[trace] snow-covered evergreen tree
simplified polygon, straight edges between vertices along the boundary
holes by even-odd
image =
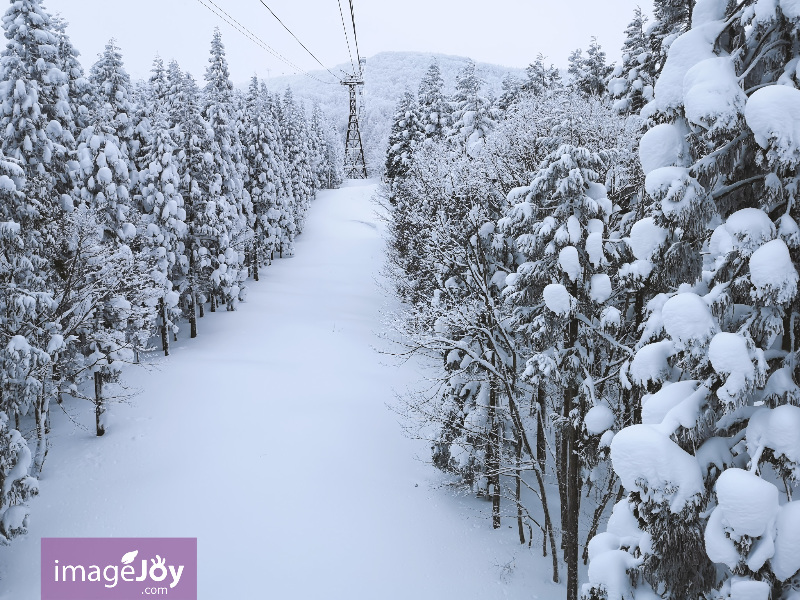
[[[602,552],[593,557],[586,594],[619,598],[652,588],[664,597],[792,598],[800,561],[784,544],[797,530],[792,494],[798,460],[796,426],[800,411],[797,407],[796,338],[798,217],[793,199],[800,153],[793,132],[797,126],[797,49],[786,43],[800,16],[795,4],[728,3],[700,0],[693,5],[658,3],[663,7],[688,9],[692,27],[673,40],[655,87],[655,98],[641,112],[661,122],[641,138],[640,153],[647,195],[644,213],[631,229],[630,244],[637,263],[635,270],[652,281],[646,321],[626,376],[632,385],[650,393],[642,399],[641,422],[617,433],[610,447],[613,465],[629,494],[615,509],[619,521],[636,519],[636,529],[627,529],[627,543],[617,543],[618,527],[610,522]]]
[[[197,231],[209,240],[212,264],[214,268],[212,274],[211,307],[214,311],[218,297],[225,304],[228,310],[233,310],[244,290],[243,283],[247,272],[244,266],[244,242],[249,233],[248,218],[252,211],[251,199],[244,194],[241,172],[242,164],[242,149],[234,119],[233,85],[230,80],[228,67],[220,32],[217,27],[214,33],[211,45],[211,54],[205,76],[207,84],[203,96],[203,115],[210,128],[212,146],[205,148],[211,177],[204,213],[195,213],[199,227]]]
[[[189,263],[184,240],[187,234],[186,213],[180,190],[179,155],[181,148],[178,129],[170,124],[167,104],[168,84],[162,60],[158,56],[154,61],[147,100],[148,125],[147,138],[138,158],[139,179],[137,193],[137,208],[140,213],[139,234],[149,255],[155,260],[158,274],[155,282],[162,290],[159,311],[162,334],[162,344],[165,354],[169,354],[169,334],[177,330],[179,292],[186,287],[184,280],[189,268]]]
[[[616,99],[615,108],[619,111],[625,113],[638,113],[644,105],[653,99],[653,87],[655,79],[655,73],[649,70],[654,66],[649,45],[650,41],[646,27],[647,18],[642,12],[641,8],[637,6],[634,11],[634,16],[625,31],[626,38],[623,44],[621,61],[615,66],[607,85],[610,95]]]
[[[437,141],[443,137],[449,126],[452,109],[443,92],[444,84],[439,66],[436,60],[433,60],[426,74],[420,82],[417,97],[420,124],[424,131],[425,139],[431,139]]]
[[[529,64],[526,68],[526,78],[522,85],[521,90],[528,94],[532,94],[537,96],[545,94],[561,86],[561,77],[557,68],[553,65],[546,67],[544,63],[545,58],[540,52],[534,62]]]
[[[602,96],[606,90],[606,83],[611,70],[606,64],[604,52],[594,36],[592,38],[585,57],[581,49],[577,49],[570,54],[568,72],[570,76],[570,86],[586,95]]]
[[[299,234],[302,230],[309,204],[314,195],[313,180],[309,158],[309,152],[307,136],[308,127],[305,116],[301,108],[296,104],[291,89],[287,88],[284,94],[281,110],[281,122],[287,174],[292,185],[292,219],[295,228],[293,235]]]
[[[395,110],[386,158],[385,177],[390,182],[399,177],[403,177],[410,167],[415,146],[424,139],[424,134],[419,120],[417,103],[412,93],[408,89],[400,99]]]
[[[452,112],[451,123],[448,129],[447,137],[459,148],[473,156],[479,153],[485,136],[494,127],[494,120],[491,113],[492,102],[482,92],[482,83],[475,71],[475,63],[470,60],[458,74],[456,82],[456,90],[451,100]]]

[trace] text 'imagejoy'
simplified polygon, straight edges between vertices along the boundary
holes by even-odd
[[[130,600],[150,595],[168,596],[172,600],[197,600],[197,538],[42,538],[41,565],[42,600]]]

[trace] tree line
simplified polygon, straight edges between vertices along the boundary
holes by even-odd
[[[233,88],[220,32],[215,29],[203,86],[173,60],[167,64],[156,56],[148,82],[132,82],[124,67],[120,50],[111,39],[86,75],[61,18],[50,14],[39,0],[13,0],[1,21],[7,44],[0,54],[0,391],[0,544],[26,532],[28,517],[26,501],[38,492],[38,478],[47,457],[51,407],[66,397],[83,398],[94,404],[96,435],[104,435],[108,402],[119,392],[122,366],[139,361],[156,335],[165,355],[185,322],[193,339],[205,311],[232,310],[246,297],[248,276],[258,281],[260,268],[293,252],[294,238],[302,232],[309,203],[319,189],[338,187],[341,182],[342,147],[337,132],[317,107],[310,111],[296,101],[288,88],[281,97],[254,76],[246,93]],[[30,445],[19,431],[26,427],[33,429]]]
[[[698,598],[792,598],[800,568],[800,512],[791,500],[800,465],[799,310],[797,292],[800,233],[796,199],[800,159],[797,3],[708,0],[656,0],[650,25],[638,8],[627,30],[621,62],[611,67],[594,39],[588,53],[573,52],[566,78],[539,55],[521,81],[509,76],[498,99],[486,94],[471,62],[458,76],[455,93],[448,98],[435,61],[415,92],[408,90],[398,102],[387,152],[382,201],[389,214],[389,276],[404,307],[394,318],[402,355],[424,354],[434,367],[426,386],[406,396],[402,409],[414,434],[430,442],[432,463],[490,504],[494,528],[512,518],[521,544],[537,543],[552,559],[552,580],[566,579],[567,599]],[[579,581],[579,563],[588,564],[588,581]]]

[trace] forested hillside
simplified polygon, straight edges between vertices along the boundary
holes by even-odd
[[[212,36],[208,68],[201,84],[174,61],[166,65],[156,56],[149,82],[131,82],[114,39],[85,74],[64,22],[48,13],[38,0],[12,1],[1,22],[7,42],[0,55],[0,412],[0,544],[26,532],[28,521],[27,499],[38,493],[37,479],[46,467],[51,412],[67,398],[85,399],[94,405],[96,436],[106,433],[108,403],[127,397],[121,371],[126,364],[138,362],[156,334],[165,355],[180,328],[189,328],[192,339],[203,332],[199,321],[207,311],[234,310],[247,293],[246,279],[277,258],[292,254],[294,238],[302,232],[308,206],[318,189],[338,186],[341,181],[342,141],[318,107],[308,117],[288,89],[278,96],[254,78],[245,94],[234,90],[219,29]]]
[[[446,92],[451,93],[455,88],[457,73],[470,59],[463,57],[415,52],[381,52],[367,59],[363,73],[365,83],[361,97],[362,109],[360,116],[360,124],[369,175],[380,176],[383,171],[384,156],[392,123],[391,118],[397,98],[407,89],[414,91],[432,59],[436,59],[439,64]],[[348,111],[348,91],[335,82],[330,84],[321,82],[333,80],[325,71],[312,71],[314,79],[302,75],[271,77],[268,82],[271,89],[282,89],[290,85],[297,97],[319,105],[339,128],[340,135],[344,137]],[[502,93],[502,79],[509,74],[522,76],[524,70],[477,62],[476,68],[489,93],[499,97]],[[350,63],[331,68],[334,73],[340,74],[352,71]]]
[[[454,93],[445,91],[436,61],[417,85],[398,97],[387,152],[383,204],[391,214],[390,265],[396,292],[406,306],[395,318],[403,355],[424,354],[439,367],[419,391],[406,396],[404,411],[409,428],[431,444],[431,462],[465,490],[490,502],[493,527],[513,522],[521,544],[535,544],[552,557],[552,580],[566,582],[567,599],[720,598],[763,600],[796,598],[800,564],[800,510],[793,500],[800,460],[799,318],[797,292],[800,233],[796,200],[800,159],[799,4],[791,0],[656,0],[651,24],[637,9],[628,27],[621,63],[608,66],[597,42],[569,57],[568,78],[535,59],[521,80],[506,79],[502,95],[493,98],[471,62],[460,71]]]

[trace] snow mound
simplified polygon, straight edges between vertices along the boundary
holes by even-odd
[[[579,277],[581,270],[578,251],[574,246],[566,246],[560,250],[558,259],[560,267],[566,274],[570,280],[574,282]]]
[[[612,286],[610,278],[607,274],[594,274],[591,278],[590,298],[597,303],[602,303],[608,300],[612,293]]]
[[[772,85],[757,90],[750,95],[745,108],[745,117],[747,124],[753,132],[756,142],[763,148],[772,150],[780,161],[792,166],[800,162],[800,90],[785,85]]]
[[[638,520],[633,513],[633,506],[626,497],[617,502],[614,506],[606,528],[608,532],[618,536],[621,545],[631,547],[638,546],[643,533],[639,526]]]
[[[616,434],[611,445],[611,456],[613,467],[626,489],[639,491],[643,499],[651,499],[657,502],[665,500],[669,502],[671,511],[675,513],[681,511],[690,499],[702,496],[704,489],[703,480],[698,461],[674,443],[668,436],[649,425],[640,424],[626,427]]]
[[[576,307],[577,302],[573,296],[567,291],[566,287],[560,284],[548,284],[543,291],[543,298],[546,305],[551,311],[561,316],[566,316]]]
[[[714,562],[728,565],[730,568],[734,568],[738,563],[740,558],[737,550],[733,542],[725,531],[723,512],[718,506],[711,513],[706,524],[704,539],[704,543],[707,556]]]
[[[744,92],[739,85],[733,63],[729,56],[706,58],[688,70],[683,80],[685,114],[689,122],[702,127],[712,132],[719,131],[730,131],[738,128],[740,117],[744,110],[746,99]]]
[[[778,488],[751,472],[737,468],[725,469],[719,477],[715,486],[719,509],[722,514],[722,524],[731,531],[731,537],[737,540],[746,535],[754,538],[762,536],[778,513]]]
[[[774,554],[770,561],[772,570],[779,581],[784,581],[800,570],[800,502],[788,502],[780,508],[776,522],[776,532]]]
[[[657,168],[672,166],[676,166],[680,161],[685,149],[685,140],[679,128],[673,124],[666,123],[657,125],[649,130],[642,136],[639,146],[639,156],[645,176]]]
[[[715,228],[709,240],[709,250],[712,257],[723,256],[733,250],[734,246],[732,237],[727,230],[725,225],[720,225]]]
[[[671,187],[685,179],[689,174],[688,169],[684,167],[662,167],[649,172],[645,179],[645,188],[647,193],[652,197],[659,197],[665,195]]]
[[[725,11],[727,4],[727,0],[697,0],[692,13],[692,27],[698,27],[705,24],[723,19],[725,16]]]
[[[730,600],[768,600],[770,593],[770,587],[768,583],[763,581],[757,581],[746,579],[734,579],[731,584]]]
[[[633,593],[630,577],[626,571],[637,567],[643,562],[643,558],[636,558],[626,551],[620,550],[611,550],[602,553],[595,557],[589,565],[588,572],[589,582],[594,586],[604,588],[608,600],[619,600],[632,597]]]
[[[645,387],[649,381],[659,382],[664,381],[668,376],[671,370],[667,360],[674,352],[673,343],[669,340],[663,340],[661,341],[648,344],[639,349],[630,365],[630,375],[634,382]]]
[[[772,449],[776,458],[783,456],[788,460],[795,463],[800,463],[800,420],[800,408],[790,405],[782,405],[773,409],[763,408],[756,411],[750,418],[746,432],[747,448],[748,452],[751,456],[755,455],[760,447]]]
[[[715,371],[720,374],[743,373],[752,378],[753,367],[745,339],[738,334],[726,332],[720,332],[713,337],[709,346],[708,355],[711,363]]]
[[[736,246],[742,256],[750,256],[752,252],[765,243],[775,238],[776,232],[773,222],[764,211],[756,208],[746,208],[735,212],[729,216],[724,225],[726,231],[731,235]]]
[[[724,23],[717,21],[713,21],[693,28],[677,38],[671,45],[663,68],[654,88],[655,100],[642,111],[642,115],[646,117],[652,114],[653,109],[665,112],[675,110],[683,105],[683,84],[686,73],[695,65],[705,59],[715,57],[713,50],[715,42],[719,34],[723,29]]]
[[[755,286],[754,295],[755,299],[767,299],[781,304],[791,301],[797,292],[798,275],[785,242],[781,239],[776,239],[764,244],[753,253],[749,262],[751,283]]]
[[[656,225],[652,217],[646,217],[636,222],[632,227],[628,243],[635,257],[640,260],[645,260],[650,259],[655,250],[665,242],[667,238],[668,231],[660,226]]]
[[[800,0],[780,0],[780,7],[782,12],[787,19],[796,20],[800,19]]]
[[[706,302],[695,293],[686,292],[677,294],[665,302],[661,312],[665,330],[672,339],[682,344],[703,344],[717,332],[717,325]]]
[[[590,408],[584,418],[584,422],[590,435],[599,435],[612,428],[615,421],[615,416],[613,412],[610,408],[604,405],[597,405]]]
[[[589,260],[593,267],[597,268],[601,266],[603,262],[604,256],[602,238],[602,233],[595,231],[588,234],[585,244],[585,249],[589,257]]]
[[[690,380],[692,381],[682,381],[671,383],[665,383],[657,393],[645,395],[642,399],[642,423],[656,425],[661,423],[666,415],[673,409],[694,393],[697,388],[698,381]]]

